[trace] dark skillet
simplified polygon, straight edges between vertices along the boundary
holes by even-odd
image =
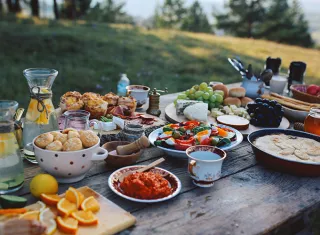
[[[280,129],[272,128],[274,129],[264,129],[253,132],[247,137],[249,142],[251,145],[256,158],[260,163],[262,163],[268,167],[272,168],[276,170],[292,174],[304,176],[320,176],[320,163],[315,163],[317,162],[312,163],[308,162],[296,161],[287,159],[287,160],[283,157],[278,156],[267,153],[263,151],[256,147],[253,143],[257,138],[267,135],[281,133],[289,135],[307,138],[315,140],[320,142],[320,136],[318,136],[304,132],[294,130]]]

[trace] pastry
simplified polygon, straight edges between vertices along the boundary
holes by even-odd
[[[34,142],[36,146],[37,146],[44,149],[46,146],[52,142],[53,142],[54,137],[53,136],[51,133],[45,133],[40,135],[35,139],[35,141]]]
[[[78,132],[79,131],[69,131],[67,135],[68,140],[69,139],[74,138],[80,138],[80,136]]]
[[[54,138],[56,138],[56,136],[59,136],[57,135],[62,134],[58,131],[53,131],[49,133],[51,134],[55,137]],[[55,139],[54,139],[54,140],[55,140]]]
[[[232,97],[239,97],[237,98],[245,97],[246,91],[243,87],[238,87],[234,88],[231,88],[229,91],[229,96]]]
[[[237,105],[235,106],[240,107],[241,105],[241,100],[239,98],[231,97],[227,97],[223,102],[224,105]]]
[[[79,92],[75,91],[70,91],[66,93],[60,98],[60,107],[62,112],[70,110],[79,110],[83,108],[84,104],[83,99],[82,101],[82,96]]]
[[[90,112],[91,115],[90,116],[91,118],[100,119],[101,117],[106,115],[108,107],[108,102],[107,102],[104,100],[102,98],[99,94],[88,92],[83,95],[83,99],[85,104],[85,107],[84,105],[86,111]]]
[[[95,145],[99,142],[99,138],[93,131],[89,130],[85,131],[81,131],[80,134],[80,139],[82,142],[83,146],[87,148],[91,147]]]
[[[47,150],[56,151],[61,151],[63,147],[63,145],[60,141],[56,140],[57,141],[54,141],[47,145],[46,148]]]
[[[107,104],[110,106],[116,106],[118,103],[119,96],[111,92],[110,92],[104,96],[103,99],[104,100],[109,103]]]
[[[224,100],[227,96],[228,98],[228,88],[223,84],[217,84],[212,87],[213,91],[218,90],[222,90],[224,93],[224,98],[223,96]]]
[[[63,147],[63,151],[75,151],[83,149],[83,146],[81,140],[78,138],[70,138],[72,139],[68,139],[64,144]]]
[[[87,101],[88,103],[88,100],[93,99],[100,99],[101,97],[99,94],[91,92],[87,92],[83,94],[82,97],[83,102],[86,104]]]
[[[58,134],[54,136],[54,141],[59,141],[63,144],[67,141],[68,137],[68,135],[66,134],[58,133]]]
[[[120,97],[118,100],[118,105],[121,106],[126,106],[128,109],[130,113],[130,114],[134,113],[136,109],[137,103],[135,99],[133,97],[129,96],[130,97]],[[131,115],[126,115],[129,116]]]
[[[68,134],[69,131],[78,131],[76,129],[72,128],[67,128],[63,130],[62,133],[64,134]]]

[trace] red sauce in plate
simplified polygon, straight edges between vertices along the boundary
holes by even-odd
[[[168,181],[161,176],[160,174],[151,172],[143,172],[141,173],[135,173],[130,175],[126,177],[120,185],[120,187],[125,195],[135,198],[140,199],[157,199],[165,197],[171,194],[172,190]]]

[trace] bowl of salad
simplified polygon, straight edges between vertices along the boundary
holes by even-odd
[[[149,139],[150,143],[159,148],[165,151],[167,155],[174,157],[187,159],[186,149],[192,146],[199,145],[203,145],[216,146],[224,150],[228,150],[238,145],[242,142],[243,138],[242,134],[237,130],[228,126],[223,125],[219,124],[218,125],[210,124],[204,124],[197,121],[188,121],[175,124],[169,124],[155,130],[149,135]]]

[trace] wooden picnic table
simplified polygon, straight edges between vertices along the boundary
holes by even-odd
[[[221,179],[216,181],[214,186],[210,188],[200,188],[194,185],[187,172],[187,161],[174,159],[165,156],[163,151],[154,147],[145,150],[137,164],[147,164],[163,156],[167,159],[160,167],[170,171],[179,177],[182,183],[181,193],[173,199],[161,203],[149,204],[136,203],[123,199],[112,192],[107,183],[108,178],[115,169],[107,166],[104,161],[96,162],[83,180],[74,184],[59,184],[59,193],[64,192],[70,186],[77,187],[88,186],[95,190],[124,209],[132,213],[137,219],[136,225],[121,233],[124,234],[262,234],[295,234],[302,230],[305,234],[311,231],[311,227],[320,222],[319,214],[320,202],[320,177],[311,178],[291,175],[278,172],[268,169],[256,162],[250,144],[245,140],[238,146],[227,152],[227,157],[223,164]],[[25,185],[16,194],[27,197],[29,205],[37,200],[29,192],[29,183],[33,176],[43,171],[37,166],[24,160],[25,174]],[[176,94],[161,95],[161,117],[164,118],[164,108],[175,99]],[[313,219],[319,222],[312,223]]]

